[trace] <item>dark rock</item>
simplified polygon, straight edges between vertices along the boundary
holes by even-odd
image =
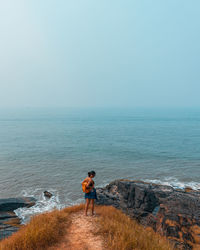
[[[11,235],[13,233],[19,230],[20,226],[21,226],[21,222],[14,212],[14,210],[19,208],[22,207],[30,207],[34,205],[36,200],[34,198],[30,197],[19,197],[21,198],[16,198],[0,199],[0,240]]]
[[[0,220],[2,220],[10,218],[16,218],[17,217],[16,214],[15,214],[11,212],[0,212]]]
[[[169,186],[152,184],[153,183],[147,183],[140,181],[120,180],[116,180],[104,188],[98,188],[97,191],[98,199],[97,204],[107,205],[111,205],[122,210],[145,226],[151,226],[156,231],[162,235],[167,236],[172,241],[181,249],[192,249],[194,246],[200,249],[200,192],[194,190],[185,192],[184,190],[176,190]]]
[[[50,198],[54,195],[50,193],[51,192],[45,191],[44,192],[44,196],[48,198]]]
[[[35,199],[32,197],[22,197],[18,198],[12,198],[4,199],[0,199],[0,212],[7,211],[5,212],[9,211],[12,211],[18,208],[23,207],[29,207],[34,205],[35,203]]]

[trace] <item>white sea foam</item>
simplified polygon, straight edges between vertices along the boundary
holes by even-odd
[[[44,189],[40,188],[36,188],[38,189],[23,190],[20,195],[25,197],[30,196],[36,198],[36,204],[33,206],[29,208],[20,208],[16,210],[15,211],[16,215],[22,220],[22,224],[26,224],[30,219],[32,216],[38,214],[56,209],[60,210],[61,209],[65,207],[74,205],[79,204],[83,202],[83,198],[78,199],[75,201],[73,201],[69,198],[60,199],[58,190],[51,189],[47,190],[53,194],[53,195],[50,199],[46,198],[43,193]],[[182,182],[177,179],[172,177],[167,177],[169,178],[159,179],[143,179],[143,181],[148,182],[165,185],[171,186],[175,188],[183,189],[188,186],[195,190],[200,190],[200,183],[194,182],[193,181],[189,182]],[[104,187],[104,186],[109,183],[105,181],[106,182],[99,186]],[[69,195],[70,197],[70,192]]]
[[[19,208],[14,211],[18,217],[22,220],[22,224],[25,224],[31,217],[32,216],[41,213],[54,210],[55,209],[60,209],[64,207],[65,205],[60,202],[58,193],[54,190],[49,190],[53,195],[50,199],[45,197],[41,189],[35,189],[34,191],[30,192],[30,190],[26,191],[23,191],[22,194],[24,196],[31,196],[36,198],[36,200],[37,200],[35,205],[29,208]]]
[[[59,210],[65,207],[74,205],[79,204],[84,201],[82,200],[84,199],[78,199],[74,202],[70,199],[66,198],[61,202],[58,191],[53,189],[51,189],[47,190],[53,194],[53,195],[50,199],[45,197],[43,193],[44,189],[38,188],[33,190],[29,189],[30,190],[24,190],[21,192],[21,196],[29,197],[33,197],[36,198],[36,203],[34,206],[27,208],[19,208],[14,211],[19,218],[21,219],[22,223],[22,224],[26,224],[30,219],[33,216],[44,212],[51,211],[55,209]]]
[[[172,177],[167,177],[169,178],[164,178],[163,180],[153,179],[154,180],[148,179],[144,179],[145,182],[152,182],[152,183],[165,185],[172,186],[174,188],[184,189],[186,187],[190,187],[195,190],[200,190],[200,183],[191,181],[192,182],[182,182],[177,179]]]

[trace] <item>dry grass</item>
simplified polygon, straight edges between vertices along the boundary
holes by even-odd
[[[106,249],[119,250],[172,250],[173,248],[166,239],[157,234],[150,229],[145,229],[120,211],[112,207],[104,206],[97,206],[95,211],[100,215],[97,219],[99,230],[98,234],[103,235],[106,243]],[[83,209],[83,204],[67,208],[60,211],[55,211],[43,214],[33,217],[29,224],[22,227],[22,229],[7,239],[0,242],[0,250],[44,250],[59,242],[67,231],[67,229],[71,222],[70,215],[71,213],[75,213]]]
[[[101,206],[97,208],[97,213],[100,215],[99,220],[100,228],[99,233],[103,234],[104,237],[107,243],[106,249],[119,250],[170,250],[174,249],[172,245],[168,242],[166,238],[162,237],[156,233],[150,228],[146,229],[135,221],[131,219],[120,211],[110,206],[109,207]]]
[[[47,213],[42,214],[34,217],[31,220],[27,225],[22,227],[21,230],[11,236],[11,237],[0,242],[0,250],[42,250],[46,249],[50,246],[58,242],[65,233],[65,230],[70,222],[70,214],[78,211],[82,209],[84,205],[78,205],[80,206],[75,206],[63,209],[62,211],[55,211]]]

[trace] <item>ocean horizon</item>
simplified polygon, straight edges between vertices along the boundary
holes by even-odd
[[[195,189],[200,189],[200,108],[194,108],[106,108],[32,108],[14,109],[0,109],[0,165],[1,177],[0,182],[1,198],[24,196],[34,196],[37,200],[36,205],[30,209],[20,208],[15,212],[25,221],[33,214],[67,206],[78,203],[83,202],[83,194],[81,190],[81,182],[87,175],[87,171],[96,170],[95,185],[101,187],[116,179],[127,179],[140,180],[170,185],[177,188],[182,188],[189,186]],[[54,195],[49,201],[42,195],[45,190],[51,191]]]

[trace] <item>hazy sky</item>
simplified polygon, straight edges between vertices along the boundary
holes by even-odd
[[[200,106],[200,0],[194,0],[102,0],[0,0],[0,107],[9,106],[129,106]]]

